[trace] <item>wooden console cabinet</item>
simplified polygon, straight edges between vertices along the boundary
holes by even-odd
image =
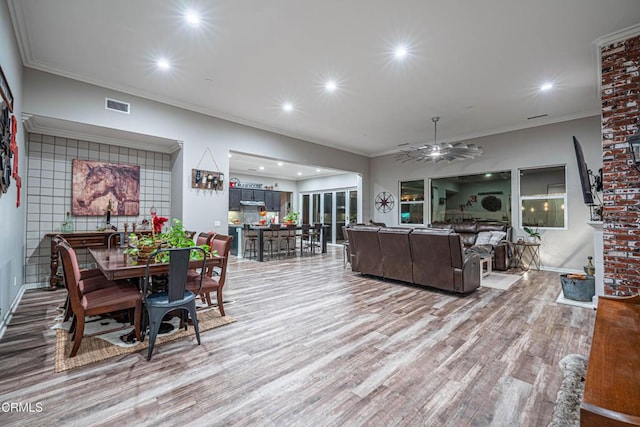
[[[79,249],[93,247],[108,247],[108,237],[115,232],[110,230],[108,231],[83,232],[61,233],[48,233],[43,237],[51,239],[50,266],[50,278],[49,282],[50,286],[50,290],[56,289],[61,278],[57,275],[59,263],[58,260],[58,256],[55,245],[52,238],[58,235],[62,236],[70,245],[73,249]]]
[[[616,426],[640,426],[640,296],[622,298],[604,297],[598,298],[598,305],[593,337],[588,363],[584,394],[580,410],[580,426],[595,426],[599,427]]]

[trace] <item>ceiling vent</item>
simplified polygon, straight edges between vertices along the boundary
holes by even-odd
[[[114,111],[122,113],[129,114],[130,112],[130,104],[125,102],[120,101],[108,98],[105,98],[105,108],[108,110]]]

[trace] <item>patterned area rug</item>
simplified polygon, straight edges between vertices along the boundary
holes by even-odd
[[[578,354],[569,354],[562,359],[559,364],[564,378],[560,389],[558,393],[552,419],[548,427],[580,427],[580,404],[584,391],[585,380],[587,367],[587,358]]]
[[[522,277],[520,274],[511,274],[499,273],[494,271],[487,276],[482,278],[482,282],[481,286],[496,289],[503,290],[507,290]]]
[[[149,342],[148,336],[144,341],[131,344],[125,343],[120,340],[120,336],[132,330],[132,326],[119,324],[111,319],[102,319],[93,322],[87,321],[85,329],[85,336],[82,341],[77,355],[72,358],[68,358],[72,345],[69,335],[67,324],[58,323],[53,327],[56,331],[55,372],[60,372],[93,363],[113,357],[137,352],[148,348]],[[221,317],[218,309],[211,309],[198,312],[198,319],[199,329],[201,334],[205,331],[235,322],[235,319],[229,316]],[[173,331],[166,334],[158,335],[156,339],[156,347],[166,342],[189,336],[195,343],[195,333],[191,324],[186,330],[177,328],[179,320],[175,318],[170,322],[174,327]],[[124,326],[128,329],[122,329],[102,335],[92,336],[86,336],[101,330],[111,330],[119,326]]]

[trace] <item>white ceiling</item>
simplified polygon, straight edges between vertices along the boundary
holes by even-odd
[[[231,152],[229,161],[231,173],[267,177],[297,181],[347,173],[349,172],[317,167],[312,165],[303,165],[286,162],[275,159],[254,156],[249,154],[235,152]]]
[[[415,145],[433,140],[432,116],[442,116],[438,126],[439,140],[448,142],[596,114],[600,112],[595,40],[640,23],[640,0],[487,0],[483,1],[349,0],[302,1],[298,0],[169,1],[135,0],[8,0],[24,65],[295,137],[371,156],[397,151],[400,143]],[[198,29],[187,26],[183,19],[185,3],[202,14],[202,24]],[[393,48],[402,42],[409,49],[406,59],[400,62],[393,58]],[[173,63],[170,72],[158,71],[154,62],[162,55]],[[335,94],[322,91],[326,78],[336,79],[339,87]],[[554,82],[554,90],[542,93],[537,89],[544,81]],[[280,107],[285,100],[294,103],[294,111],[286,114]],[[547,114],[544,118],[526,119]]]

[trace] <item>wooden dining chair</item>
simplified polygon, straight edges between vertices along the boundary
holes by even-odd
[[[198,234],[194,245],[199,246],[206,245],[211,247],[211,241],[217,233],[213,232],[202,232]],[[200,272],[194,269],[189,269],[188,274],[188,280],[196,280],[200,276]]]
[[[110,286],[112,283],[106,279],[100,269],[94,268],[96,269],[80,269],[80,278],[79,285],[81,293],[87,293]],[[63,322],[68,321],[73,315],[73,311],[71,307],[70,297],[68,291],[66,278],[63,282],[67,291],[67,295],[64,307],[64,315]],[[63,242],[70,246],[64,237],[57,235],[52,238],[55,245],[58,256],[59,257],[58,245]],[[63,278],[64,280],[64,269],[63,271]]]
[[[142,297],[138,289],[125,283],[118,283],[107,279],[102,275],[98,276],[96,271],[83,275],[79,268],[75,250],[65,241],[60,241],[58,245],[58,253],[62,260],[64,278],[69,297],[71,309],[74,315],[70,331],[73,344],[69,357],[74,357],[77,353],[84,335],[85,316],[105,314],[121,310],[134,309],[133,320],[136,338],[141,341]]]
[[[218,277],[213,275],[214,267],[208,267],[205,275],[202,280],[202,284],[199,293],[200,295],[204,295],[209,306],[213,305],[211,298],[211,293],[215,291],[217,303],[221,316],[225,316],[222,291],[226,280],[227,265],[233,237],[221,234],[217,234],[211,242],[212,251],[217,251],[217,255],[223,258]],[[187,284],[187,288],[195,292],[198,283],[191,280]]]
[[[186,331],[188,323],[184,314],[188,313],[193,324],[198,344],[200,346],[200,338],[196,311],[195,298],[199,296],[206,265],[206,253],[204,249],[195,246],[184,248],[162,248],[155,251],[147,261],[143,283],[143,297],[147,315],[150,344],[148,351],[147,360],[151,359],[156,339],[163,317],[168,313],[175,310],[181,310],[182,319]],[[150,268],[156,256],[163,253],[169,253],[169,266],[168,281],[165,292],[151,292],[152,286]],[[201,262],[199,279],[192,281],[195,285],[195,291],[186,288],[191,251],[201,252],[203,258]]]

